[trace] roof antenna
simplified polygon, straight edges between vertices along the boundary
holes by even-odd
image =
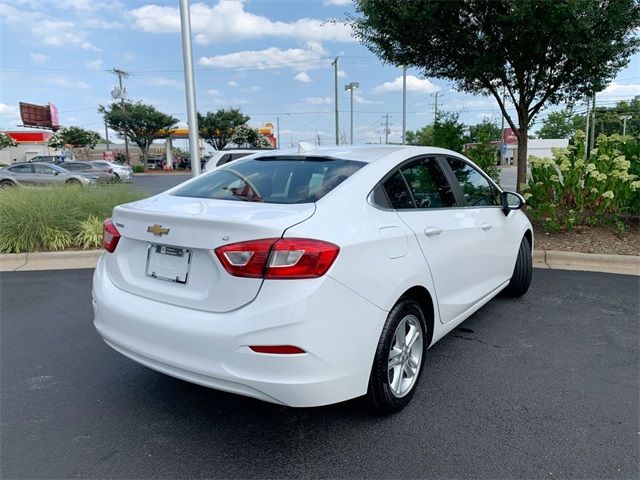
[[[309,152],[315,150],[316,146],[314,144],[307,142],[299,142],[298,145],[298,153],[302,153]]]

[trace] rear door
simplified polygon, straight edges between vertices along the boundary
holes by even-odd
[[[471,307],[483,296],[483,291],[477,286],[482,274],[479,264],[481,253],[481,242],[479,225],[460,205],[454,190],[450,186],[439,162],[433,157],[424,157],[410,161],[399,168],[385,183],[385,188],[400,217],[414,232],[433,276],[440,312],[441,322],[446,323],[454,319]]]

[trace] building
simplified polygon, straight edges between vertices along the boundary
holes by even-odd
[[[43,155],[54,155],[59,153],[57,150],[49,147],[48,142],[53,133],[46,131],[6,131],[5,133],[12,138],[18,143],[18,147],[11,147],[0,150],[0,164],[9,164],[15,162],[22,162],[27,161],[36,156]]]

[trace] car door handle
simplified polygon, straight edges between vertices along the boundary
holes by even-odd
[[[490,230],[493,226],[494,225],[484,222],[481,224],[481,228],[483,231],[487,231]]]
[[[437,236],[443,232],[443,228],[433,226],[429,226],[424,229],[424,233],[429,237]]]

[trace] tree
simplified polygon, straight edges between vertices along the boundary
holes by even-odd
[[[240,126],[235,128],[231,143],[233,143],[240,147],[243,146],[249,148],[267,148],[272,147],[271,143],[262,135],[256,130],[245,125]]]
[[[71,126],[62,128],[52,135],[48,142],[49,147],[56,149],[61,149],[66,147],[71,148],[73,152],[79,151],[81,158],[88,158],[88,151],[94,148],[101,140],[101,136],[96,132],[78,127]]]
[[[436,120],[433,126],[433,137],[432,146],[450,149],[458,152],[462,152],[465,142],[464,137],[465,125],[459,121],[459,114],[453,113],[442,112],[437,115]]]
[[[601,134],[610,135],[623,133],[623,116],[628,116],[626,123],[626,134],[638,138],[640,135],[640,98],[637,97],[629,101],[618,101],[614,107],[596,107],[595,118],[595,133],[596,137]],[[585,124],[583,119],[581,125]],[[580,127],[584,130],[584,126]]]
[[[412,145],[433,145],[433,125],[428,125],[414,132],[410,130],[406,132],[406,138],[407,144]]]
[[[543,105],[574,101],[584,95],[602,90],[629,61],[630,55],[637,51],[640,41],[635,32],[640,24],[640,4],[635,0],[531,0],[451,1],[432,0],[412,1],[356,0],[356,16],[350,18],[356,37],[387,63],[418,68],[427,76],[441,78],[453,82],[458,90],[493,96],[518,139],[518,190],[526,184],[528,129]],[[516,118],[511,117],[502,100],[502,88],[518,114]]]
[[[224,148],[227,144],[232,143],[237,128],[243,126],[249,121],[250,117],[241,113],[239,109],[230,108],[228,109],[221,109],[215,112],[208,112],[204,115],[198,114],[198,119],[200,134],[201,138],[215,149],[220,150]]]
[[[155,139],[165,138],[169,136],[169,130],[176,127],[179,119],[159,111],[153,106],[139,102],[133,103],[125,101],[124,110],[120,103],[112,103],[109,107],[100,106],[98,110],[103,114],[107,125],[118,133],[120,137],[126,136],[139,147],[142,153],[143,162],[146,163],[149,148]]]
[[[11,147],[15,147],[19,144],[11,137],[7,134],[2,132],[0,132],[0,150]]]
[[[482,122],[475,125],[469,126],[469,133],[465,143],[481,143],[501,140],[502,132],[499,126],[489,119],[485,118]]]
[[[568,139],[572,138],[578,129],[584,130],[585,121],[583,116],[575,114],[570,109],[566,109],[549,113],[543,121],[543,125],[537,133],[537,137],[545,139]]]

